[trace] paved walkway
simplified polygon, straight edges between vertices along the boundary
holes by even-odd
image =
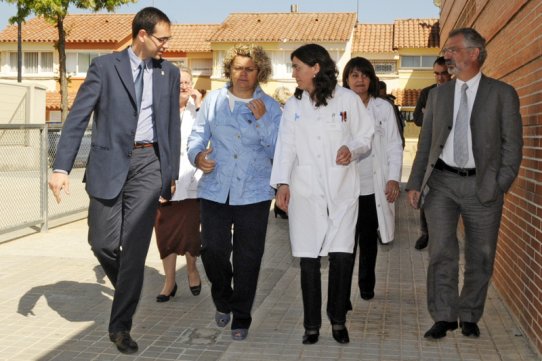
[[[140,345],[140,353],[131,356],[121,355],[108,339],[106,331],[111,302],[112,288],[100,269],[87,244],[85,220],[50,229],[47,233],[35,234],[0,244],[0,360],[85,360],[188,360],[201,361],[224,360],[270,361],[307,360],[485,360],[541,360],[529,346],[528,342],[494,289],[490,289],[484,317],[480,323],[481,335],[480,339],[466,338],[456,330],[440,341],[426,341],[422,334],[433,324],[426,309],[425,283],[427,260],[427,251],[416,251],[413,247],[418,235],[418,213],[408,208],[404,192],[399,199],[397,213],[397,237],[393,244],[379,247],[376,294],[372,301],[363,301],[356,286],[352,291],[353,311],[347,316],[351,343],[342,347],[332,339],[330,325],[324,322],[319,342],[314,345],[302,345],[302,307],[298,261],[291,257],[286,220],[270,217],[267,242],[253,314],[254,320],[247,340],[240,342],[232,341],[229,330],[216,328],[209,285],[203,277],[203,292],[195,298],[188,289],[183,259],[179,257],[178,294],[172,301],[158,305],[154,300],[162,285],[162,266],[153,240],[149,254],[142,297],[134,322],[132,335]],[[324,265],[323,280],[327,284],[327,265]],[[199,263],[200,273],[204,276],[203,266]]]

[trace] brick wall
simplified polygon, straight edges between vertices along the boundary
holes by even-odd
[[[542,353],[542,0],[508,0],[504,1],[478,0],[443,0],[441,8],[441,47],[443,46],[451,30],[458,27],[471,26],[475,28],[487,39],[488,58],[482,70],[487,75],[504,81],[514,86],[519,93],[524,130],[523,160],[518,178],[506,196],[505,204],[500,232],[493,282],[521,326],[523,331],[541,355]]]

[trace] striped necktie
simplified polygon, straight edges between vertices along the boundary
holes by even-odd
[[[454,155],[454,161],[459,168],[464,168],[469,158],[468,155],[468,130],[469,114],[467,92],[468,87],[466,83],[463,83],[461,90],[461,96],[459,108],[454,127],[454,141],[453,145]]]

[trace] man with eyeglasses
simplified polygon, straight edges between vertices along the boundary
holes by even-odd
[[[432,90],[429,95],[417,152],[407,186],[409,202],[416,209],[423,200],[431,240],[429,247],[429,262],[427,274],[427,290],[428,310],[435,323],[425,334],[425,338],[438,339],[446,336],[447,331],[454,330],[460,325],[463,336],[480,337],[478,323],[482,316],[490,280],[492,274],[505,193],[511,186],[518,173],[522,157],[522,124],[517,93],[512,86],[482,74],[481,69],[487,55],[485,39],[473,28],[460,28],[450,33],[443,52],[449,71],[455,79]],[[461,216],[464,229],[464,260],[463,287],[459,289],[459,270],[460,248],[457,236],[458,221]]]
[[[429,92],[436,87],[448,82],[451,78],[451,76],[448,71],[444,57],[440,55],[433,64],[433,70],[436,83],[423,89],[422,90],[418,99],[413,115],[414,122],[417,126],[421,127],[423,123],[423,118]],[[415,244],[415,249],[420,250],[426,248],[429,240],[428,234],[427,223],[423,207],[420,207],[420,228],[421,234]]]
[[[63,128],[49,185],[57,201],[61,200],[61,190],[69,194],[69,175],[84,132],[93,113],[91,148],[84,179],[90,199],[88,214],[89,233],[88,238],[91,248],[115,289],[109,325],[109,337],[121,353],[135,353],[139,347],[130,335],[132,321],[141,293],[145,264],[159,198],[170,199],[174,182],[179,172],[180,137],[179,88],[180,77],[178,68],[161,59],[171,35],[169,19],[161,10],[149,7],[137,12],[132,23],[132,45],[122,52],[105,55],[93,60]]]

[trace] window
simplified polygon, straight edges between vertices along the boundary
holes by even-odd
[[[210,76],[212,73],[213,60],[211,59],[192,59],[190,63],[191,63],[191,70],[193,75],[196,76]]]
[[[25,52],[23,56],[23,73],[28,74],[37,74],[38,72],[39,56],[37,52]]]
[[[28,74],[53,73],[53,52],[23,52],[22,66],[22,70],[23,74]],[[17,71],[18,52],[9,52],[9,71],[14,73],[18,72]]]
[[[396,63],[394,62],[378,61],[374,61],[376,62],[373,62],[374,67],[377,74],[384,74],[395,73],[396,69]]]
[[[53,53],[51,52],[43,52],[42,54],[41,52],[40,65],[40,71],[43,72],[53,72]]]
[[[66,53],[66,70],[68,74],[73,75],[86,75],[89,67],[92,60],[100,55],[100,53],[86,52],[82,53]]]
[[[435,56],[401,56],[401,68],[432,68],[433,64],[436,58]]]
[[[17,72],[18,64],[18,53],[16,52],[10,52],[9,63],[10,61],[9,67],[9,71],[12,72]]]

